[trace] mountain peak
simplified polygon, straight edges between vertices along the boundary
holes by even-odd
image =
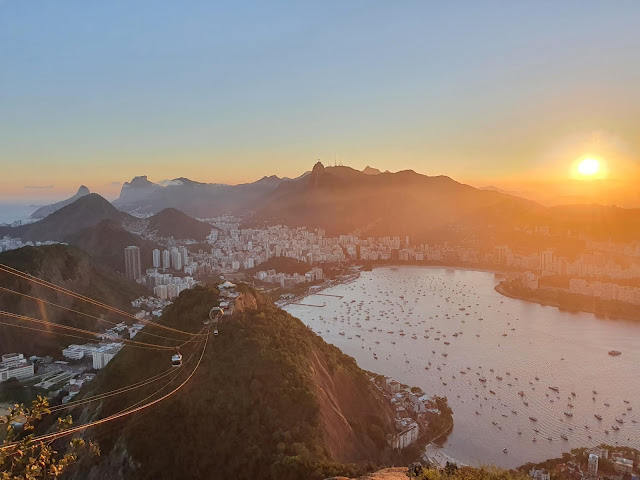
[[[323,172],[325,168],[323,164],[318,160],[316,164],[314,166],[312,170],[312,174],[316,174],[316,175]]]
[[[59,202],[41,207],[36,210],[29,218],[36,219],[41,219],[46,217],[66,206],[71,204],[80,198],[87,195],[91,193],[89,189],[85,185],[81,185],[75,195],[69,198]]]
[[[371,167],[367,165],[361,172],[367,175],[378,175],[382,173],[379,169],[372,167]]]

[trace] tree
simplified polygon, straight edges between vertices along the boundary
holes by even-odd
[[[5,480],[37,480],[41,479],[54,480],[60,478],[62,474],[75,464],[83,453],[88,453],[92,455],[99,455],[99,448],[91,442],[87,443],[79,438],[74,438],[69,442],[66,453],[59,453],[52,447],[51,442],[36,441],[33,433],[35,424],[51,413],[47,399],[39,395],[30,408],[19,405],[15,405],[5,417],[0,418],[0,437],[4,439],[0,445],[0,479]],[[59,418],[55,430],[61,432],[71,427],[73,419],[69,416],[63,419]]]
[[[444,469],[446,474],[450,476],[454,474],[458,469],[458,466],[454,463],[447,461]]]

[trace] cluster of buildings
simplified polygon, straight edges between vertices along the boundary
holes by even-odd
[[[0,382],[8,381],[11,378],[15,378],[18,380],[26,379],[34,376],[34,364],[30,361],[26,359],[22,353],[9,353],[2,355],[0,365]]]
[[[258,271],[254,276],[257,280],[278,285],[284,288],[291,288],[301,283],[310,283],[323,280],[324,278],[322,269],[317,267],[310,270],[310,271],[302,275],[297,273],[291,274],[276,272],[276,270],[272,269],[264,271]]]
[[[110,343],[90,344],[78,345],[74,344],[70,345],[62,351],[63,356],[70,360],[81,360],[86,357],[92,359],[92,367],[97,370],[104,368],[116,355],[122,349],[123,344],[119,342],[108,342]]]
[[[614,300],[636,305],[640,305],[640,286],[624,285],[625,280],[611,281],[599,281],[590,279],[578,278],[569,278],[567,286],[549,285],[541,285],[541,277],[529,271],[517,276],[520,280],[524,288],[531,290],[538,290],[552,292],[571,293],[608,300]]]
[[[30,241],[24,242],[19,238],[15,238],[7,236],[0,239],[0,252],[12,250],[17,249],[28,246],[39,246],[55,244],[60,242],[49,241],[39,242],[34,242]]]
[[[536,480],[550,480],[553,473],[556,478],[571,478],[591,480],[608,479],[635,479],[639,477],[633,475],[634,469],[634,461],[625,457],[623,453],[614,451],[610,452],[608,448],[596,447],[587,450],[584,454],[587,458],[572,454],[572,458],[556,465],[552,468],[552,472],[546,469],[540,469],[534,468],[529,471],[530,477]],[[601,461],[606,460],[609,467],[604,474],[601,470]],[[584,469],[586,459],[586,470]]]
[[[175,271],[184,271],[185,274],[192,275],[197,271],[198,265],[185,246],[175,246],[170,249],[165,249],[161,251],[158,249],[154,249],[152,255],[152,261],[154,269],[162,269],[165,271],[171,269]]]
[[[387,440],[389,445],[394,449],[403,449],[415,442],[419,437],[421,432],[426,430],[429,424],[428,415],[441,415],[440,411],[432,400],[419,389],[414,391],[394,380],[388,377],[378,381],[372,379],[377,387],[390,401],[395,410],[396,417],[395,421],[397,433],[388,436]]]

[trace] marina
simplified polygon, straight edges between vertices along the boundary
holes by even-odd
[[[469,466],[490,463],[510,467],[554,457],[573,448],[606,443],[639,447],[640,427],[633,409],[640,383],[635,366],[640,364],[640,323],[603,319],[587,313],[574,313],[502,296],[493,289],[500,279],[499,275],[488,272],[424,267],[385,267],[366,272],[349,283],[335,286],[322,292],[337,297],[324,297],[322,310],[293,304],[285,308],[325,339],[356,359],[361,367],[421,388],[430,395],[447,396],[454,413],[454,428],[441,450],[443,454]],[[299,302],[316,304],[317,300],[310,295]],[[625,354],[620,356],[607,354],[614,347]]]

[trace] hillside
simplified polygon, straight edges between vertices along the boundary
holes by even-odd
[[[76,292],[126,310],[130,310],[130,301],[147,292],[144,288],[109,270],[100,266],[86,254],[76,248],[62,245],[52,245],[39,247],[27,247],[0,253],[0,263],[17,269]],[[98,320],[88,318],[50,305],[0,290],[0,304],[3,310],[50,321],[94,331],[102,326]],[[0,324],[0,352],[4,353],[14,351],[21,352],[27,355],[60,354],[60,347],[83,340],[52,334],[36,334],[32,331]],[[104,310],[98,310],[70,297],[0,271],[0,286],[51,302],[98,316],[104,315]],[[2,318],[3,322],[14,323],[41,329],[46,326],[22,322],[8,318]],[[122,318],[102,317],[121,322]]]
[[[125,247],[133,245],[140,247],[140,254],[142,270],[152,267],[152,253],[155,248],[162,248],[154,242],[145,239],[140,236],[130,233],[117,223],[110,220],[104,220],[99,223],[70,235],[65,238],[67,242],[89,253],[99,263],[121,273],[125,273],[124,251]]]
[[[69,236],[82,230],[93,226],[104,220],[109,220],[119,223],[123,222],[129,216],[113,207],[106,199],[96,194],[88,194],[67,205],[41,220],[33,223],[17,227],[8,227],[0,228],[0,236],[7,235],[20,238],[25,241],[29,240],[34,241],[64,241]]]
[[[210,233],[213,227],[209,224],[197,220],[174,208],[167,208],[147,219],[148,224],[147,228],[149,232],[155,234],[156,236],[165,238],[172,237],[176,239],[194,239],[202,243]]]
[[[375,461],[385,447],[385,436],[393,430],[393,410],[353,360],[325,342],[296,319],[248,289],[241,302],[244,306],[219,327],[220,335],[211,338],[200,365],[187,385],[169,400],[156,405],[146,412],[91,431],[88,438],[99,438],[102,452],[100,464],[88,472],[82,472],[78,478],[170,479],[184,477],[186,467],[189,478],[278,479],[318,479],[337,474],[358,474],[365,471],[368,461]],[[100,373],[88,395],[111,390],[152,376],[169,368],[170,353],[127,348]],[[210,307],[217,304],[217,290],[198,288],[184,292],[162,317],[161,322],[191,331],[200,329]],[[161,387],[161,383],[114,397],[100,406],[94,405],[82,415],[85,419],[97,409],[100,418],[139,401]],[[183,348],[185,359],[181,379],[191,372],[193,363],[188,362],[195,348]]]
[[[493,246],[502,243],[517,246],[522,242],[522,234],[513,228],[534,225],[550,226],[552,232],[579,234],[587,238],[628,242],[634,241],[640,234],[640,210],[598,205],[575,205],[547,207],[496,189],[480,189],[460,183],[446,176],[425,176],[412,171],[375,173],[372,168],[362,172],[346,166],[325,167],[318,161],[310,175],[288,182],[283,182],[254,207],[255,213],[247,225],[284,224],[293,227],[324,228],[328,235],[355,233],[368,236],[407,235],[414,241],[420,242],[469,240]],[[552,248],[564,248],[560,239],[550,237],[546,239]]]
[[[0,236],[6,235],[20,238],[24,241],[45,241],[50,240],[68,243],[78,247],[91,255],[98,262],[111,269],[124,273],[124,247],[134,245],[141,247],[141,257],[143,269],[151,266],[152,250],[159,247],[155,241],[147,240],[143,236],[160,240],[164,238],[172,237],[177,240],[191,240],[204,241],[212,228],[209,224],[199,221],[175,209],[166,209],[148,218],[137,218],[118,210],[105,199],[97,194],[88,194],[37,222],[17,227],[0,227]]]
[[[325,167],[318,161],[310,175],[299,180],[281,184],[256,210],[254,222],[283,223],[292,226],[323,227],[331,235],[359,232],[369,235],[408,235],[416,240],[436,236],[451,236],[460,230],[477,231],[487,229],[489,225],[509,224],[515,218],[522,218],[543,208],[533,202],[492,191],[483,191],[457,182],[446,176],[431,177],[407,171],[369,175],[348,167]]]

